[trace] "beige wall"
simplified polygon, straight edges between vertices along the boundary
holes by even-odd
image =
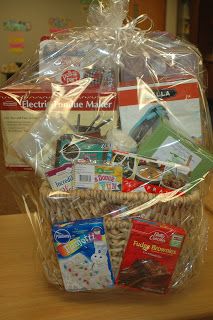
[[[36,49],[41,36],[48,33],[48,19],[51,17],[60,17],[70,18],[75,26],[85,25],[86,21],[86,15],[82,9],[82,7],[80,4],[80,0],[5,0],[1,1],[0,20],[0,37],[1,45],[0,64],[12,62],[16,61],[21,62],[25,61],[26,57],[30,57]],[[8,32],[3,30],[2,25],[3,21],[8,19],[21,20],[26,21],[30,21],[32,25],[32,30],[28,32],[24,32],[25,40],[25,48],[23,54],[16,54],[8,52]]]

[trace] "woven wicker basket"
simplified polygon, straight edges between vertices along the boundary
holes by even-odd
[[[51,283],[57,284],[63,287],[63,283],[52,240],[51,227],[52,223],[58,223],[88,218],[101,216],[105,217],[106,233],[109,245],[113,270],[116,275],[128,237],[130,226],[130,220],[112,217],[109,213],[121,206],[137,207],[155,198],[155,195],[144,193],[133,193],[111,192],[88,190],[75,190],[68,193],[53,192],[45,181],[40,188],[40,201],[39,218],[42,225],[42,230],[41,234],[42,246],[41,244],[43,265],[46,275]],[[160,202],[143,211],[143,217],[149,219],[182,227],[187,231],[187,237],[184,243],[174,276],[172,282],[172,287],[175,288],[180,286],[190,277],[195,273],[195,269],[199,260],[199,253],[203,244],[204,230],[202,207],[199,189],[196,189],[190,194],[176,198],[167,202]]]

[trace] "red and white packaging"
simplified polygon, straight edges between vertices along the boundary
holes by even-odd
[[[150,291],[158,293],[165,293],[168,291],[175,268],[180,254],[184,239],[186,234],[184,230],[178,227],[141,219],[132,220],[132,227],[128,242],[124,253],[116,283],[117,285],[137,289]]]
[[[188,181],[190,173],[190,168],[187,166],[178,164],[171,162],[166,162],[160,161],[150,158],[143,157],[139,155],[131,153],[121,151],[117,150],[112,150],[112,157],[111,161],[114,166],[119,165],[123,167],[123,177],[122,192],[144,192],[156,194],[164,193],[174,191],[178,194],[180,194],[180,190],[182,191],[186,185]],[[164,183],[164,179],[168,174],[172,174],[174,176],[174,180],[176,187],[167,187]]]
[[[84,78],[91,78],[92,80],[88,87],[91,90],[101,87],[101,91],[110,91],[115,90],[116,79],[114,70],[110,68],[107,70],[96,61],[96,55],[92,54],[88,57],[88,53],[93,49],[95,43],[90,40],[88,40],[75,46],[69,41],[66,41],[57,39],[46,39],[40,43],[39,58],[39,77],[48,77],[54,83],[63,84],[65,85]],[[89,65],[85,64],[85,63],[89,57]]]
[[[42,88],[34,86],[23,86],[11,88],[0,91],[0,101],[1,123],[2,133],[3,139],[4,155],[5,165],[8,169],[13,170],[31,170],[31,168],[24,163],[17,155],[15,151],[12,146],[22,135],[24,135],[41,116],[46,109],[47,105],[51,98],[51,92],[49,91],[42,90]]]
[[[1,91],[0,92],[0,103],[1,121],[4,149],[5,166],[11,170],[32,170],[22,159],[20,159],[13,148],[13,144],[26,134],[35,123],[44,113],[47,109],[52,97],[52,93],[51,89],[46,90],[35,85],[31,87],[30,86],[10,87]],[[65,107],[71,109],[66,118],[67,122],[67,132],[63,133],[73,133],[71,128],[76,125],[80,115],[81,125],[82,127],[86,127],[90,125],[95,118],[99,115],[99,119],[95,125],[97,126],[102,122],[111,119],[107,126],[102,126],[99,131],[100,136],[104,136],[108,130],[117,124],[117,120],[116,103],[117,97],[115,92],[98,93],[97,89],[92,92],[85,90],[84,92],[74,104],[67,105]]]
[[[123,184],[122,191],[125,192],[143,192],[157,194],[171,192],[171,189],[166,188],[161,186],[150,184],[148,184],[144,182],[136,180],[126,179],[128,178],[123,178]]]
[[[52,190],[57,191],[57,190],[67,192],[72,191],[70,190],[74,189],[73,168],[73,164],[69,163],[68,163],[60,167],[49,170],[46,174],[47,179],[52,189]]]

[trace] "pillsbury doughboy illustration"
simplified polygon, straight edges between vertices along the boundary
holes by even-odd
[[[68,291],[75,291],[96,289],[100,289],[112,286],[114,282],[105,234],[103,222],[103,218],[81,220],[61,225],[57,225],[53,226],[53,236],[55,240],[55,246],[59,262],[61,272],[65,288]],[[60,243],[61,238],[57,236],[58,234],[58,230],[62,230],[62,227],[65,233],[70,235],[69,241],[64,242],[63,239]]]

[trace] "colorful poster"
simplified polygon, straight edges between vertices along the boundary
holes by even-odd
[[[71,19],[63,17],[51,17],[50,19],[49,17],[48,23],[49,27],[49,31],[50,33],[64,31],[68,29],[73,27],[73,21],[72,23]]]
[[[28,21],[24,21],[18,20],[20,21],[14,20],[9,19],[4,21],[3,22],[3,30],[6,31],[13,32],[17,31],[26,32],[31,30],[32,28],[32,26],[30,22]]]
[[[24,49],[25,43],[25,41],[23,33],[19,32],[10,32],[8,36],[8,48],[10,52],[15,53],[22,53]]]

